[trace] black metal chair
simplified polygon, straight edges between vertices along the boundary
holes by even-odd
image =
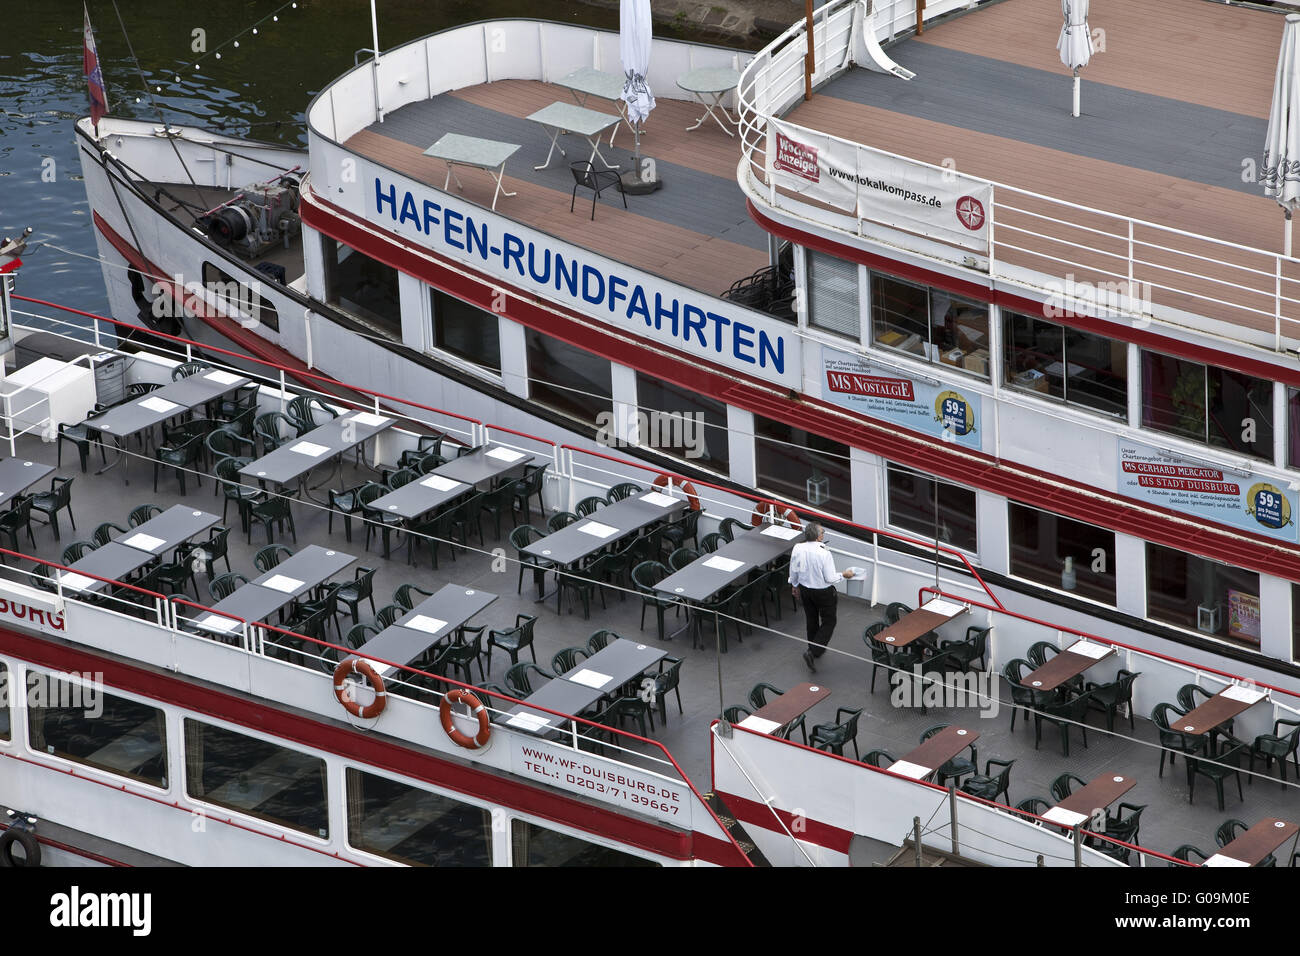
[[[603,190],[613,187],[617,189],[623,201],[624,208],[627,208],[626,197],[619,174],[612,170],[596,170],[589,161],[580,161],[569,164],[575,183],[571,200],[571,213],[576,202],[576,192],[579,187],[593,189],[593,202],[591,218],[594,222],[595,205]]]

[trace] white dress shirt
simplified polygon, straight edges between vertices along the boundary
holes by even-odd
[[[794,546],[791,557],[789,582],[792,586],[813,589],[822,589],[833,586],[843,577],[836,569],[830,552],[822,542],[802,542]]]

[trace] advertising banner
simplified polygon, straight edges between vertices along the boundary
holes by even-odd
[[[949,169],[941,169],[841,140],[773,119],[769,171],[778,186],[851,212],[862,218],[985,254],[988,248],[988,219],[992,206],[992,185]]]
[[[1161,506],[1193,518],[1201,519],[1291,542],[1297,542],[1296,508],[1300,503],[1296,493],[1263,476],[1245,475],[1175,456],[1138,442],[1121,437],[1118,441],[1118,493]]]
[[[980,396],[959,386],[934,385],[909,377],[898,371],[869,363],[866,358],[823,347],[824,398],[844,408],[924,434],[942,438],[963,446],[977,449],[982,445],[977,422]]]

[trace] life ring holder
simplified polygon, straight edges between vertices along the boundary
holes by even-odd
[[[700,504],[698,494],[693,484],[687,480],[675,481],[676,487],[681,489],[687,496],[692,510],[700,511]],[[667,488],[672,480],[667,474],[660,474],[653,482],[654,486],[660,488]]]
[[[444,731],[453,742],[466,749],[477,750],[486,746],[491,737],[491,724],[487,709],[473,693],[467,690],[458,688],[450,691],[444,695],[439,706],[441,723]],[[459,730],[453,721],[452,706],[456,703],[463,703],[469,708],[471,716],[477,719],[479,729],[476,735],[472,737]]]
[[[783,521],[791,527],[797,529],[802,527],[801,519],[792,508],[786,507],[782,511],[782,506],[771,500],[761,500],[755,507],[751,515],[751,525],[756,528],[768,521],[772,523]]]
[[[360,719],[369,719],[378,717],[384,711],[387,701],[387,694],[383,680],[368,661],[352,657],[340,663],[335,669],[333,677],[335,696],[349,714]],[[345,682],[348,677],[355,674],[365,677],[374,688],[375,699],[370,705],[362,706],[347,692]]]

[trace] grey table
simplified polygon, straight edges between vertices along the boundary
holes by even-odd
[[[193,623],[203,629],[221,634],[231,634],[239,628],[238,618],[249,623],[259,622],[281,609],[293,600],[292,594],[250,583],[242,586],[225,598],[211,606],[211,611],[201,613],[193,619]]]
[[[368,507],[373,510],[383,511],[407,520],[413,520],[450,502],[471,490],[471,485],[442,475],[435,471],[417,480],[408,483],[374,500]]]
[[[546,161],[533,169],[539,170],[548,167],[554,151],[558,148],[562,156],[567,156],[563,148],[558,147],[557,139],[561,131],[570,131],[586,138],[593,149],[588,161],[594,166],[594,161],[598,156],[608,169],[618,169],[617,165],[609,163],[599,152],[600,138],[605,130],[621,122],[620,116],[602,113],[572,104],[557,101],[526,117],[549,130],[551,140]]]
[[[639,676],[666,656],[668,652],[660,648],[626,639],[619,638],[594,655],[563,675],[564,679],[607,693],[618,688]]]
[[[424,155],[443,161],[447,167],[447,176],[444,183],[445,192],[452,178],[456,178],[457,186],[463,191],[463,187],[452,169],[456,165],[467,166],[485,170],[493,179],[496,186],[491,207],[494,211],[497,199],[501,194],[511,198],[517,194],[505,190],[503,184],[504,166],[506,161],[519,149],[519,145],[457,134],[447,133],[425,151]]]
[[[8,458],[0,462],[0,503],[8,502],[25,492],[27,488],[47,477],[55,470],[54,466],[17,458]]]
[[[432,648],[497,600],[496,594],[455,584],[448,584],[420,603],[392,625],[373,637],[358,649],[359,655],[378,659],[374,666],[381,676],[387,676],[400,664],[408,665],[422,657]],[[385,665],[377,661],[394,662]]]
[[[668,597],[687,601],[702,602],[709,600],[719,591],[743,577],[791,551],[802,534],[798,529],[788,529],[778,525],[768,525],[764,528],[748,531],[712,554],[704,555],[686,567],[675,572],[655,585],[656,590]]]
[[[593,95],[614,102],[623,121],[632,129],[627,119],[626,102],[621,98],[624,87],[624,77],[620,74],[609,73],[589,67],[583,67],[573,71],[557,81],[556,85],[567,88],[571,91],[578,105],[585,108],[588,96]],[[613,145],[615,136],[619,127],[616,123],[611,132],[609,146]]]
[[[159,555],[163,554],[219,522],[219,517],[185,505],[174,505],[161,514],[157,515],[116,539],[118,543]]]
[[[254,580],[249,584],[278,590],[287,595],[289,600],[294,600],[325,582],[355,562],[355,556],[316,545],[312,545],[300,550]]]
[[[434,468],[430,474],[436,474],[471,485],[477,485],[522,468],[535,457],[500,445],[488,445]]]
[[[59,575],[64,590],[79,593],[92,593],[100,591],[110,586],[110,582],[98,580],[85,576],[91,574],[112,580],[119,580],[153,560],[153,554],[116,542],[110,542],[84,555],[80,560],[68,566],[70,572],[63,572]]]
[[[496,717],[497,722],[531,733],[544,733],[555,729],[565,721],[564,717],[538,711],[526,705],[530,703],[566,714],[575,715],[598,701],[605,694],[601,690],[561,678],[555,678],[527,698],[525,702]]]
[[[740,80],[740,73],[734,69],[713,67],[695,69],[681,75],[676,81],[679,88],[691,93],[705,108],[705,112],[692,126],[685,128],[689,131],[699,127],[711,115],[728,136],[735,134],[728,124],[736,125],[737,121],[731,118],[721,100],[729,92],[737,87]],[[722,111],[725,121],[714,112],[715,107]],[[705,95],[711,97],[711,101],[705,99]]]
[[[367,412],[350,412],[322,425],[301,437],[289,440],[270,453],[246,465],[239,473],[244,478],[255,481],[268,481],[283,485],[291,484],[308,473],[315,466],[348,451],[394,424],[394,419]]]
[[[611,505],[598,509],[589,516],[535,541],[523,549],[524,553],[562,565],[570,565],[628,535],[632,534],[657,521],[676,517],[684,510],[688,501],[653,491],[618,501]]]

